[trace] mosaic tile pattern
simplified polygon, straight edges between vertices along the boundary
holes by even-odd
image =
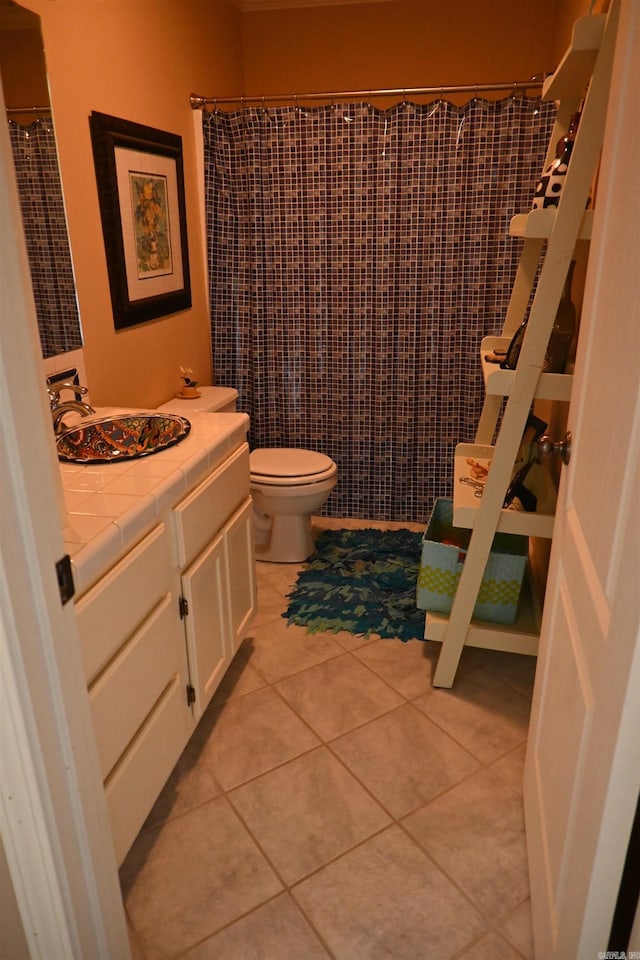
[[[43,358],[47,358],[82,347],[82,340],[73,271],[58,163],[54,128],[50,117],[42,117],[26,127],[10,121],[9,127],[36,308]]]
[[[250,415],[252,445],[306,447],[324,452],[338,463],[339,481],[324,510],[330,515],[426,522],[436,496],[450,496],[454,445],[473,438],[483,396],[478,350],[481,337],[499,332],[505,315],[521,245],[507,234],[512,215],[529,209],[553,123],[553,105],[513,97],[497,102],[475,99],[461,109],[443,100],[425,105],[404,102],[384,112],[362,103],[308,109],[289,107],[203,115],[213,358],[216,383],[239,389],[239,407]]]

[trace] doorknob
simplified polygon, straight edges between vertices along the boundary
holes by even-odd
[[[560,455],[564,464],[569,465],[571,454],[572,434],[568,430],[563,439],[556,442],[546,435],[539,438],[537,442],[537,462],[541,463],[553,454]]]

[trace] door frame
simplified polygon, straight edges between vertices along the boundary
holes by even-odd
[[[91,717],[72,602],[62,605],[54,564],[66,554],[62,533],[64,502],[42,370],[38,362],[40,346],[8,130],[5,124],[0,136],[0,418],[2,512],[0,518],[0,740],[0,835],[8,869],[0,871],[0,881],[13,887],[6,902],[16,904],[19,915],[6,921],[20,940],[20,925],[29,957],[47,960],[56,955],[79,960],[90,956],[104,960],[131,956],[95,741],[91,734]],[[4,116],[4,97],[0,88],[0,106]]]

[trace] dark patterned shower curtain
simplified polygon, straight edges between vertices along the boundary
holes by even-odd
[[[461,108],[444,101],[423,105],[403,103],[384,111],[362,104],[307,108],[249,109],[203,116],[214,382],[239,389],[239,406],[251,416],[251,445],[305,447],[326,453],[338,463],[339,479],[325,510],[332,516],[426,522],[436,496],[450,496],[454,444],[472,439],[482,403],[479,349],[482,336],[500,332],[521,248],[507,233],[511,215],[529,208],[553,122],[553,106],[526,98],[495,102],[476,99]]]
[[[29,125],[21,125],[9,120],[9,130],[15,168],[42,351],[44,359],[83,346],[77,302],[73,268],[69,243],[53,122],[50,116],[42,116]]]

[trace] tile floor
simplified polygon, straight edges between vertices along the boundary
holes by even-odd
[[[521,784],[535,662],[530,658],[466,648],[453,690],[433,689],[430,680],[440,646],[419,641],[363,640],[344,633],[311,635],[280,617],[300,566],[258,564],[259,606],[252,628],[121,868],[121,882],[135,960],[443,960],[522,960],[533,956]],[[316,526],[403,526],[323,519]]]

